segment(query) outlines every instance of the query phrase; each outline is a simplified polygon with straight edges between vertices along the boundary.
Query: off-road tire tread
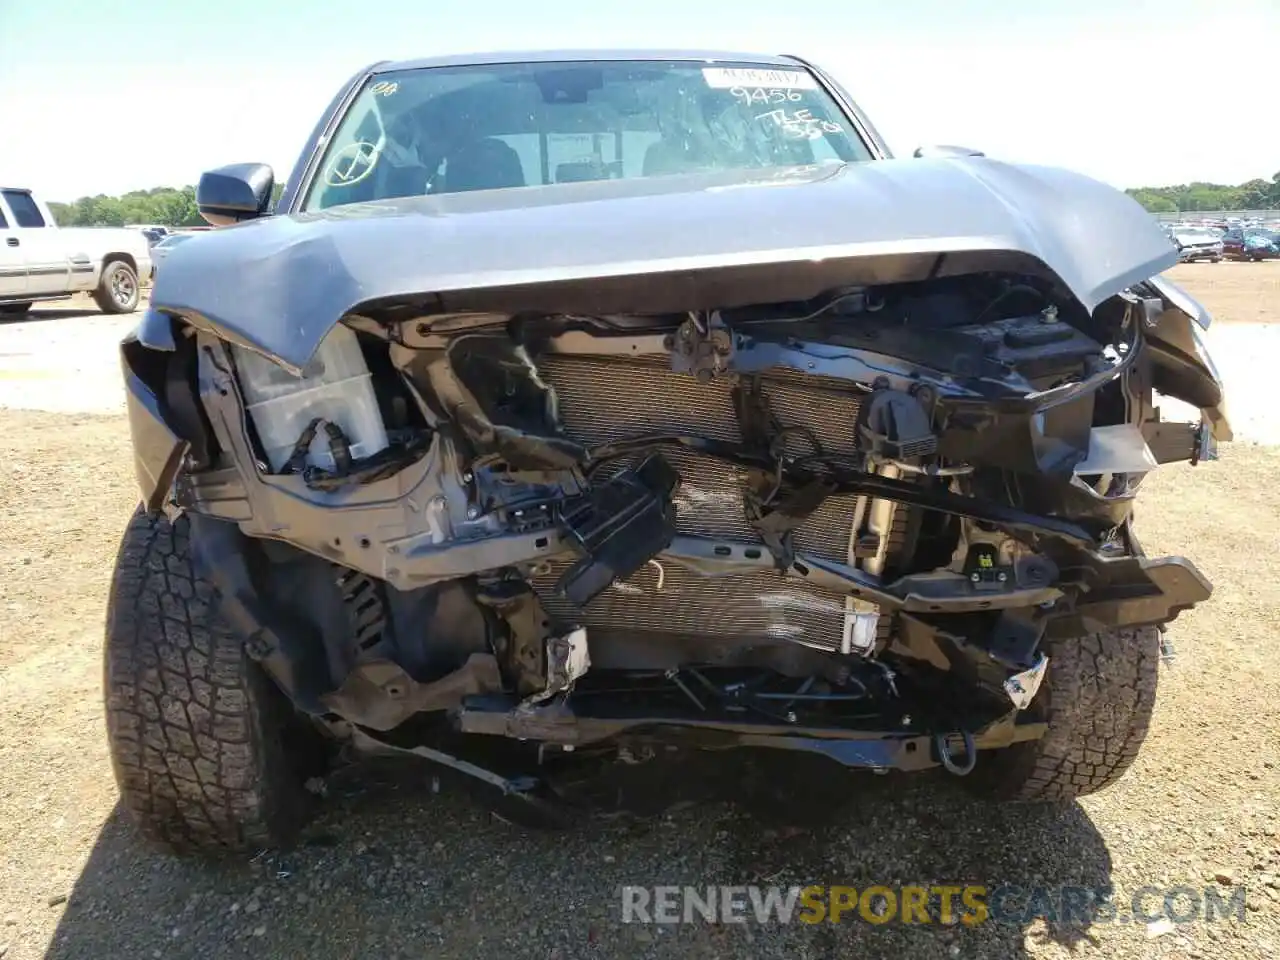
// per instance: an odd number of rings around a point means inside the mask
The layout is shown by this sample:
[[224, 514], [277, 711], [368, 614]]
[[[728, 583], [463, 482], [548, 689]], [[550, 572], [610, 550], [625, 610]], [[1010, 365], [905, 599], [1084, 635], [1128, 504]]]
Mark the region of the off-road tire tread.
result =
[[285, 728], [295, 719], [283, 695], [245, 653], [244, 644], [219, 615], [217, 591], [193, 568], [187, 518], [169, 519], [139, 512], [129, 523], [121, 543], [108, 606], [104, 664], [104, 684], [109, 750], [124, 806], [148, 840], [174, 852], [214, 854], [287, 846], [306, 817], [309, 798], [284, 743]]
[[973, 776], [966, 778], [982, 793], [999, 800], [1049, 802], [1069, 800], [1096, 792], [1118, 781], [1134, 762], [1148, 733], [1156, 696], [1160, 645], [1156, 627], [1141, 627], [1090, 634], [1083, 637], [1051, 641], [1046, 650], [1050, 666], [1034, 706], [1049, 725], [1045, 737], [982, 755]]

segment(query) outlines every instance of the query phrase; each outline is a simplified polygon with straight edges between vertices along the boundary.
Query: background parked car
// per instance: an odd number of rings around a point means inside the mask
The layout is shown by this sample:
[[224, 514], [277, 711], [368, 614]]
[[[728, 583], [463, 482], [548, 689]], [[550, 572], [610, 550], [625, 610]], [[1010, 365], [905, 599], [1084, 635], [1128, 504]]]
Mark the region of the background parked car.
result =
[[25, 313], [35, 302], [64, 299], [79, 292], [90, 293], [105, 313], [132, 313], [139, 304], [141, 285], [151, 278], [152, 266], [149, 244], [140, 231], [124, 228], [94, 227], [60, 227], [48, 205], [26, 188], [0, 186], [0, 311], [9, 315]]
[[1280, 257], [1280, 231], [1269, 228], [1260, 228], [1246, 233], [1246, 238], [1256, 238], [1255, 247], [1260, 248], [1262, 240], [1266, 240], [1269, 245], [1269, 249], [1262, 258], [1275, 258]]
[[196, 233], [170, 233], [152, 246], [153, 271], [157, 271], [168, 254], [174, 247], [195, 237]]
[[1172, 235], [1173, 242], [1177, 247], [1180, 262], [1193, 262], [1197, 260], [1208, 260], [1215, 263], [1222, 259], [1224, 251], [1223, 241], [1213, 232], [1206, 230], [1185, 229], [1174, 231]]
[[1233, 260], [1259, 261], [1280, 256], [1280, 248], [1277, 244], [1277, 235], [1270, 231], [1239, 226], [1230, 226], [1223, 235], [1223, 254]]

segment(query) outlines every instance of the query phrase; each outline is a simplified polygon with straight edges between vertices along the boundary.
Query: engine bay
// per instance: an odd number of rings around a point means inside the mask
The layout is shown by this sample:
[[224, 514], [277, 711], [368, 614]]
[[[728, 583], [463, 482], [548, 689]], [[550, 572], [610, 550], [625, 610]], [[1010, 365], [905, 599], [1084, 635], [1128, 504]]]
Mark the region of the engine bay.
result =
[[[425, 312], [418, 302], [368, 306], [332, 330], [300, 378], [206, 331], [184, 330], [171, 364], [194, 379], [201, 406], [186, 421], [198, 433], [173, 488], [174, 502], [205, 523], [226, 592], [246, 598], [246, 620], [279, 625], [259, 654], [305, 710], [388, 731], [426, 712], [451, 709], [461, 730], [577, 744], [655, 722], [653, 684], [700, 714], [747, 709], [785, 716], [860, 709], [869, 692], [917, 684], [939, 703], [954, 702], [940, 676], [964, 676], [981, 716], [956, 726], [972, 733], [1026, 708], [1045, 669], [1041, 638], [1098, 624], [1165, 623], [1209, 588], [1181, 558], [1143, 559], [1128, 522], [1134, 493], [1158, 460], [1147, 440], [1160, 422], [1143, 338], [1154, 304], [1138, 294], [1113, 298], [1092, 314], [1039, 279], [989, 275], [826, 292], [809, 302], [652, 316]], [[567, 705], [617, 680], [645, 706], [633, 716], [588, 715]], [[286, 612], [268, 610], [264, 597], [307, 597]], [[317, 615], [316, 591], [330, 595], [329, 614]], [[263, 560], [228, 561], [259, 549]]]

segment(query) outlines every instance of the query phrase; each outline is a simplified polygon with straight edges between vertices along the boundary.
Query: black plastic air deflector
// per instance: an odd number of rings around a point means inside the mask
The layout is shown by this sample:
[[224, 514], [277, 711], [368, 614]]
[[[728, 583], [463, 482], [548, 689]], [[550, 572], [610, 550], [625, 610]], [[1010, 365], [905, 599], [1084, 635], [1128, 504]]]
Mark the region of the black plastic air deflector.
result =
[[859, 407], [857, 424], [859, 445], [867, 452], [887, 459], [902, 460], [932, 456], [937, 451], [938, 441], [930, 423], [929, 416], [916, 398], [905, 392], [891, 389], [877, 389]]
[[562, 510], [561, 525], [584, 554], [557, 582], [557, 593], [582, 607], [616, 580], [624, 580], [670, 544], [675, 535], [675, 508], [671, 498], [680, 481], [679, 474], [661, 454], [653, 454], [635, 468], [625, 470], [592, 490], [588, 495], [569, 502]]

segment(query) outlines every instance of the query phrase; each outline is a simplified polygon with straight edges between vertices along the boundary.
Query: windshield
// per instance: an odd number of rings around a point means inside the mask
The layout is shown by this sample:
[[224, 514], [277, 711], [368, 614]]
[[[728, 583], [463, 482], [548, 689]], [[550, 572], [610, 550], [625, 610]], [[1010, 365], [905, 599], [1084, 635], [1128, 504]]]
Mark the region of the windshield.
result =
[[378, 199], [591, 180], [634, 178], [693, 172], [777, 168], [821, 163], [871, 160], [872, 156], [838, 106], [806, 69], [658, 61], [611, 61], [423, 68], [377, 74], [365, 84], [338, 126], [318, 166], [304, 206], [307, 211]]

